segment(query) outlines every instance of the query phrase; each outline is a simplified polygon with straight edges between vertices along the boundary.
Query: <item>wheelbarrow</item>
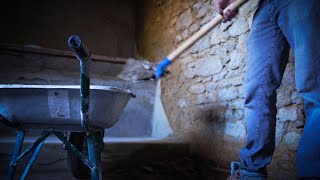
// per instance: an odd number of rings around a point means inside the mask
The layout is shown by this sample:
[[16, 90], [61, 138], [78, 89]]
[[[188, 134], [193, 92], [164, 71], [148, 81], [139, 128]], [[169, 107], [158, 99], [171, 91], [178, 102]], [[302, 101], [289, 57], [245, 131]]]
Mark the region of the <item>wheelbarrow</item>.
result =
[[[91, 53], [84, 45], [79, 36], [71, 36], [69, 39], [69, 46], [75, 51], [77, 59], [80, 61], [80, 86], [56, 85], [25, 85], [17, 84], [5, 85], [7, 84], [0, 85], [0, 123], [7, 127], [16, 129], [18, 133], [8, 169], [6, 179], [9, 180], [13, 179], [17, 164], [22, 158], [30, 154], [29, 158], [23, 169], [19, 179], [25, 179], [33, 163], [45, 140], [49, 135], [54, 134], [62, 141], [68, 151], [68, 156], [73, 163], [73, 168], [79, 168], [79, 161], [89, 168], [92, 180], [102, 179], [101, 154], [103, 147], [103, 139], [104, 129], [110, 128], [117, 122], [120, 115], [130, 99], [136, 96], [128, 90], [107, 86], [90, 86], [90, 69]], [[26, 131], [39, 130], [43, 132], [41, 136], [23, 152], [20, 153]], [[64, 134], [66, 132], [71, 132], [69, 140]], [[85, 154], [83, 145], [85, 142], [87, 149]]]

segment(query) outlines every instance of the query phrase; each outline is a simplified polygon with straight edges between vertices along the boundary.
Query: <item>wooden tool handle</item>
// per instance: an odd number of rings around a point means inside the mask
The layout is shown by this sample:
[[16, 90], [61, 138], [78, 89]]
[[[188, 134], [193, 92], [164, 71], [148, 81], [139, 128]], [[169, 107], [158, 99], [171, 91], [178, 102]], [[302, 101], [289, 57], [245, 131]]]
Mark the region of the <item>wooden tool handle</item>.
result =
[[[205, 25], [197, 32], [189, 38], [166, 57], [171, 61], [172, 61], [176, 58], [183, 52], [191, 46], [198, 40], [203, 36], [208, 33], [211, 29], [218, 25], [223, 19], [223, 16], [219, 14], [216, 17]], [[237, 0], [231, 4], [227, 7], [225, 8], [223, 12], [225, 12], [227, 9], [234, 10], [238, 9], [241, 6], [246, 2], [249, 0]]]

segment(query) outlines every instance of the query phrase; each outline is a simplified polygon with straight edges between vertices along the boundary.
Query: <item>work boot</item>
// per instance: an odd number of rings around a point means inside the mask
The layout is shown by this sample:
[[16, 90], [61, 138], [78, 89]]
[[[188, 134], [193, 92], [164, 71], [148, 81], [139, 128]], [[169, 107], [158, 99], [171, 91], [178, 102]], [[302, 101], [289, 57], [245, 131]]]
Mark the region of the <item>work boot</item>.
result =
[[238, 162], [231, 162], [231, 174], [228, 179], [229, 180], [266, 180], [266, 175], [262, 173], [258, 172], [251, 171], [240, 169], [240, 163]]

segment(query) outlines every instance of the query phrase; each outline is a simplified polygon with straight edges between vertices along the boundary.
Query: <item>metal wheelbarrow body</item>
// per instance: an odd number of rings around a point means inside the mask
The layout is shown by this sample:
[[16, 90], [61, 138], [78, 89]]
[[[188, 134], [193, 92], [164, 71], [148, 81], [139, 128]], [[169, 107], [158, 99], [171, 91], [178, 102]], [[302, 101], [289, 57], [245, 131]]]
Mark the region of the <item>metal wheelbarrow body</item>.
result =
[[[112, 126], [118, 119], [131, 97], [136, 97], [130, 91], [108, 86], [90, 86], [90, 69], [91, 53], [84, 45], [79, 36], [71, 36], [68, 42], [70, 47], [75, 51], [77, 59], [80, 61], [80, 86], [52, 85], [0, 85], [0, 123], [10, 128], [15, 128], [18, 132], [16, 141], [7, 173], [7, 180], [13, 179], [18, 161], [27, 155], [31, 154], [19, 178], [24, 180], [32, 165], [46, 138], [51, 134], [56, 135], [63, 143], [68, 151], [68, 155], [87, 166], [90, 170], [91, 178], [95, 180], [102, 179], [101, 156], [101, 152], [103, 148], [103, 137], [104, 129]], [[30, 146], [24, 152], [20, 153], [26, 130], [33, 130], [31, 129], [42, 130], [42, 135]], [[71, 131], [74, 136], [70, 136], [69, 141], [62, 132]], [[84, 142], [87, 147], [87, 155], [82, 152]]]
[[[8, 85], [0, 85], [0, 113], [5, 117], [14, 123], [22, 125], [26, 129], [35, 129], [59, 131], [84, 131], [81, 125], [80, 108], [80, 86], [56, 85], [22, 85], [18, 84]], [[108, 86], [90, 86], [90, 101], [89, 103], [90, 125], [96, 127], [106, 129], [112, 127], [118, 120], [123, 110], [127, 104], [130, 98], [135, 96], [130, 91]]]

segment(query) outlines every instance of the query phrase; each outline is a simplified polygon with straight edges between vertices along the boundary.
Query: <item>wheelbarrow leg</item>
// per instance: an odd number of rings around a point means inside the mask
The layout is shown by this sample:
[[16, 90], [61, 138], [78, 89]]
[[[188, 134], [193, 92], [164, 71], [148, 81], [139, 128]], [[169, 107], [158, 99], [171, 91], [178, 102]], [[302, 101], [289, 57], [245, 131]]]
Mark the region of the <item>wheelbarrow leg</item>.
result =
[[102, 180], [102, 173], [103, 175], [102, 168], [101, 157], [101, 153], [100, 149], [96, 148], [97, 165], [99, 177], [99, 180]]
[[90, 134], [87, 138], [88, 156], [89, 159], [93, 166], [90, 171], [91, 171], [91, 176], [92, 180], [98, 180], [100, 179], [99, 176], [99, 169], [101, 170], [98, 166], [99, 161], [97, 155], [97, 151], [99, 151], [96, 144], [97, 143], [99, 142], [96, 139], [96, 138], [95, 134]]
[[6, 180], [12, 180], [16, 169], [16, 161], [18, 156], [19, 156], [24, 139], [25, 133], [25, 131], [23, 130], [19, 130], [14, 148], [11, 159], [10, 164], [8, 168]]
[[102, 169], [101, 154], [103, 151], [104, 144], [103, 140], [104, 134], [104, 129], [102, 129], [95, 134], [96, 140], [96, 147], [95, 151], [96, 151], [97, 164], [99, 175], [99, 180], [102, 180], [102, 176], [103, 172]]
[[[33, 152], [30, 156], [27, 163], [26, 164], [23, 170], [22, 174], [21, 174], [19, 179], [21, 180], [25, 179], [25, 178], [31, 167], [42, 146], [44, 143], [45, 139], [43, 139], [43, 140], [40, 144], [39, 143], [36, 147], [33, 151]], [[42, 134], [44, 135], [47, 133], [45, 132]]]

